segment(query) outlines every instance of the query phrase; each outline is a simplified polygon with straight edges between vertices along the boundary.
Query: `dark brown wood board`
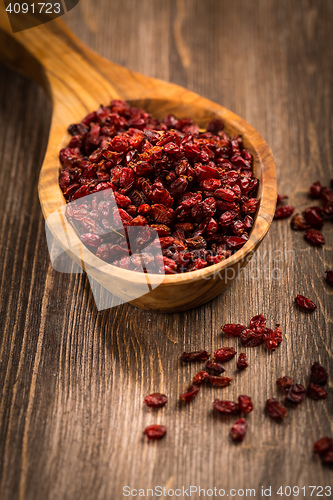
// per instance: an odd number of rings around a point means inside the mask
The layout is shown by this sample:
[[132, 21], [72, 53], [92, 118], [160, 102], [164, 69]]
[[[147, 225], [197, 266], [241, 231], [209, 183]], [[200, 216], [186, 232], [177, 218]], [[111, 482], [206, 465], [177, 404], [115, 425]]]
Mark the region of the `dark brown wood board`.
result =
[[[47, 141], [52, 108], [43, 92], [33, 83], [1, 65], [0, 82], [0, 289], [0, 498], [4, 500], [121, 499], [124, 485], [136, 489], [160, 486], [172, 489], [193, 486], [205, 488], [254, 488], [259, 499], [262, 484], [276, 492], [280, 486], [306, 486], [305, 498], [310, 498], [309, 485], [332, 486], [332, 470], [323, 466], [311, 450], [315, 439], [332, 434], [332, 381], [328, 386], [328, 399], [316, 402], [306, 399], [299, 408], [291, 409], [282, 425], [269, 420], [263, 412], [266, 398], [278, 396], [275, 379], [286, 374], [306, 385], [311, 364], [320, 360], [332, 377], [332, 289], [325, 282], [325, 270], [332, 266], [333, 224], [325, 224], [326, 245], [319, 250], [306, 245], [301, 233], [292, 232], [288, 221], [275, 221], [254, 258], [226, 292], [205, 306], [183, 313], [161, 314], [139, 310], [127, 304], [98, 313], [86, 276], [56, 273], [49, 262], [43, 219], [37, 195], [38, 175]], [[328, 0], [255, 1], [145, 0], [83, 1], [64, 18], [72, 30], [91, 48], [117, 63], [144, 74], [180, 84], [236, 112], [257, 129], [271, 147], [278, 169], [279, 189], [299, 211], [314, 203], [306, 196], [309, 185], [316, 179], [327, 185], [333, 176], [332, 156], [333, 4]], [[211, 352], [226, 344], [248, 353], [250, 366], [244, 373], [235, 373], [235, 360], [226, 363], [226, 374], [235, 378], [228, 389], [203, 389], [192, 404], [181, 408], [177, 399], [199, 367], [180, 364], [181, 351], [205, 348]], [[266, 315], [270, 325], [281, 324], [285, 339], [275, 353], [267, 353], [264, 347], [242, 349], [237, 340], [222, 337], [220, 325], [230, 322], [246, 323], [258, 312]], [[249, 428], [245, 441], [237, 447], [229, 441], [229, 431], [235, 419], [212, 414], [213, 398], [235, 399], [240, 393], [253, 396], [255, 411], [247, 417]], [[154, 412], [142, 406], [143, 396], [159, 390], [169, 395], [168, 407]], [[164, 423], [169, 431], [161, 442], [146, 443], [141, 432], [150, 423]], [[295, 308], [294, 298], [298, 293], [309, 296], [319, 307], [309, 316]]]

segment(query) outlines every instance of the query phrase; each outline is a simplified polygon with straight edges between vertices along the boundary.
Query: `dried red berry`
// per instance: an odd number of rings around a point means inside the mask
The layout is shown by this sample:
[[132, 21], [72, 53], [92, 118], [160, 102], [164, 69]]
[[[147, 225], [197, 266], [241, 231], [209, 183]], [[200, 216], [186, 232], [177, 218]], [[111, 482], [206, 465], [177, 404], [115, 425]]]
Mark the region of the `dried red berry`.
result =
[[225, 370], [222, 364], [210, 360], [206, 362], [206, 369], [209, 371], [219, 375], [225, 372]]
[[197, 385], [193, 384], [183, 393], [180, 396], [180, 400], [185, 402], [186, 403], [190, 402], [191, 401], [195, 398], [199, 391], [199, 387]]
[[261, 314], [258, 315], [253, 317], [250, 322], [249, 327], [251, 329], [258, 327], [265, 327], [266, 325], [266, 318]]
[[286, 393], [285, 399], [289, 402], [297, 404], [300, 404], [304, 399], [306, 395], [306, 392], [304, 388], [301, 384], [294, 384]]
[[224, 348], [217, 349], [214, 353], [214, 358], [219, 362], [224, 362], [232, 359], [236, 354], [236, 352], [234, 348], [230, 347], [222, 347]]
[[154, 393], [149, 395], [148, 395], [144, 398], [144, 402], [148, 407], [159, 408], [165, 406], [169, 398], [165, 395], [160, 393]]
[[304, 239], [309, 243], [315, 246], [321, 246], [325, 244], [325, 240], [324, 237], [320, 231], [316, 229], [309, 229], [305, 232], [304, 237]]
[[306, 221], [304, 216], [301, 214], [295, 214], [291, 220], [291, 228], [297, 231], [301, 231], [305, 230], [309, 228], [309, 226]]
[[238, 403], [237, 403], [230, 401], [224, 401], [217, 399], [216, 398], [213, 404], [213, 408], [221, 413], [221, 414], [226, 415], [236, 415], [240, 413], [239, 407]]
[[240, 337], [241, 334], [245, 329], [246, 331], [246, 327], [240, 324], [226, 324], [220, 328], [224, 331], [223, 332], [233, 337]]
[[166, 435], [167, 429], [165, 426], [156, 424], [152, 424], [154, 425], [147, 426], [144, 431], [144, 433], [147, 437], [149, 439], [155, 440], [163, 438]]
[[333, 450], [331, 450], [321, 455], [321, 459], [322, 463], [329, 465], [332, 465], [333, 463]]
[[231, 384], [232, 379], [228, 377], [214, 376], [209, 375], [208, 380], [209, 383], [214, 386], [222, 387], [226, 387]]
[[310, 381], [314, 383], [315, 384], [323, 385], [327, 384], [328, 376], [327, 372], [323, 366], [322, 366], [317, 362], [312, 365], [311, 370], [311, 374]]
[[313, 451], [318, 454], [321, 455], [333, 449], [333, 439], [328, 437], [323, 437], [314, 443], [314, 446]]
[[281, 219], [285, 219], [290, 217], [294, 211], [294, 207], [288, 205], [284, 205], [277, 208], [275, 212], [274, 219], [278, 219], [277, 220]]
[[242, 370], [246, 369], [249, 365], [247, 357], [245, 353], [240, 353], [237, 363], [237, 368], [238, 370]]
[[287, 410], [285, 406], [277, 400], [275, 398], [271, 398], [267, 400], [266, 405], [266, 410], [268, 414], [271, 418], [278, 419], [285, 418], [287, 415]]
[[265, 330], [266, 330], [263, 336], [263, 339], [266, 346], [268, 350], [274, 350], [279, 346], [282, 341], [282, 333], [281, 329], [279, 325], [277, 325], [274, 331], [270, 329], [266, 328]]
[[205, 382], [209, 375], [206, 371], [200, 371], [194, 376], [193, 381], [193, 385], [197, 385], [197, 386]]
[[181, 356], [181, 360], [186, 362], [203, 361], [207, 360], [208, 359], [210, 355], [207, 351], [203, 350], [202, 351], [190, 352], [183, 352]]
[[230, 431], [230, 436], [233, 441], [235, 441], [239, 442], [244, 440], [247, 430], [248, 426], [246, 421], [242, 418], [241, 418], [237, 420], [233, 426]]
[[331, 286], [333, 286], [333, 270], [327, 270], [325, 271], [326, 275], [326, 282]]
[[283, 200], [288, 199], [288, 196], [286, 195], [282, 195], [278, 194], [277, 197], [277, 205], [280, 205]]
[[294, 384], [293, 380], [289, 377], [288, 376], [284, 376], [284, 377], [277, 379], [276, 382], [279, 387], [285, 391], [290, 389]]
[[296, 303], [300, 309], [307, 311], [313, 311], [317, 308], [316, 304], [309, 299], [304, 296], [300, 295], [297, 295], [295, 299]]
[[310, 383], [307, 388], [307, 394], [311, 399], [316, 400], [325, 399], [327, 396], [327, 392], [319, 385], [318, 385], [311, 382]]
[[317, 199], [321, 197], [321, 193], [322, 187], [321, 183], [318, 181], [316, 182], [315, 182], [310, 186], [309, 193], [311, 197]]
[[239, 407], [240, 411], [244, 413], [248, 413], [252, 412], [253, 408], [253, 404], [251, 399], [249, 396], [241, 395], [238, 398]]
[[257, 328], [251, 329], [247, 329], [243, 331], [240, 338], [243, 345], [249, 347], [255, 347], [261, 345], [264, 341], [264, 334], [266, 330], [266, 328], [258, 327]]
[[313, 228], [320, 229], [322, 228], [324, 223], [323, 219], [314, 208], [309, 208], [305, 210], [303, 214], [306, 221], [309, 226]]

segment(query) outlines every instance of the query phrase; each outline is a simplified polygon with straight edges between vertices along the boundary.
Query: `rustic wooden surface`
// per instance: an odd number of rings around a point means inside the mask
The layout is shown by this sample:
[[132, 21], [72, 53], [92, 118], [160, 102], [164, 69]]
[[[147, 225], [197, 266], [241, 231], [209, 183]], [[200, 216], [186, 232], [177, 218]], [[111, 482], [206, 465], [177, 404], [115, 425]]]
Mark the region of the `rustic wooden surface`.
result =
[[[0, 271], [1, 289], [0, 316], [0, 498], [4, 500], [121, 499], [125, 484], [135, 489], [159, 486], [173, 489], [191, 486], [206, 488], [255, 488], [259, 499], [262, 485], [275, 491], [280, 487], [332, 484], [332, 470], [322, 467], [312, 452], [313, 441], [332, 432], [332, 382], [327, 401], [305, 401], [302, 406], [290, 410], [288, 418], [280, 425], [269, 420], [262, 412], [266, 398], [278, 395], [274, 380], [285, 373], [306, 384], [311, 363], [318, 360], [332, 372], [332, 291], [324, 281], [324, 270], [332, 265], [332, 224], [325, 224], [326, 246], [321, 249], [310, 248], [286, 221], [275, 222], [252, 262], [227, 291], [207, 305], [185, 313], [159, 315], [124, 305], [98, 313], [85, 275], [58, 274], [49, 263], [42, 216], [37, 196], [38, 173], [46, 146], [52, 108], [41, 90], [34, 84], [1, 65], [0, 90], [0, 210]], [[329, 0], [209, 1], [133, 0], [83, 1], [64, 18], [83, 41], [103, 55], [131, 69], [185, 86], [239, 114], [259, 131], [272, 149], [278, 168], [280, 191], [289, 195], [289, 201], [300, 209], [311, 204], [305, 192], [314, 179], [327, 183], [332, 176], [332, 35], [333, 5]], [[246, 322], [259, 311], [267, 315], [272, 326], [279, 321], [286, 336], [278, 351], [269, 354], [264, 348], [246, 349], [251, 365], [244, 373], [235, 374], [235, 361], [228, 362], [226, 373], [235, 379], [229, 389], [204, 389], [193, 403], [181, 409], [176, 399], [198, 368], [179, 364], [179, 355], [183, 350], [212, 349], [225, 345], [239, 346], [236, 340], [222, 338], [219, 327], [226, 322]], [[245, 442], [239, 446], [230, 443], [228, 435], [233, 419], [224, 420], [211, 413], [211, 403], [216, 396], [234, 400], [240, 393], [252, 395], [256, 410], [248, 417], [249, 429]], [[143, 396], [156, 390], [169, 394], [169, 407], [154, 412], [142, 407]], [[150, 423], [164, 423], [169, 431], [163, 442], [145, 443], [141, 431]], [[293, 298], [299, 293], [310, 296], [319, 307], [312, 315], [304, 315], [294, 307]]]

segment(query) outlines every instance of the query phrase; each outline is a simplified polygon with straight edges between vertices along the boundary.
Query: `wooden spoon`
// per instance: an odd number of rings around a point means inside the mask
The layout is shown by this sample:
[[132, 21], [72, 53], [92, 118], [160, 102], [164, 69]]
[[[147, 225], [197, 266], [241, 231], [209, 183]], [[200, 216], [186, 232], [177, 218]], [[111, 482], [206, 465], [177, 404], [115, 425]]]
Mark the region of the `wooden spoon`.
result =
[[[65, 205], [65, 200], [58, 184], [59, 164], [59, 150], [69, 142], [67, 128], [69, 124], [81, 121], [86, 114], [98, 108], [100, 104], [108, 105], [111, 99], [122, 99], [130, 101], [132, 105], [142, 107], [160, 119], [170, 112], [179, 118], [190, 117], [203, 128], [212, 118], [221, 118], [225, 124], [225, 129], [230, 135], [241, 134], [246, 148], [250, 150], [254, 158], [254, 172], [260, 182], [259, 195], [260, 205], [249, 240], [243, 247], [227, 260], [199, 271], [195, 271], [181, 275], [167, 275], [160, 286], [161, 276], [151, 275], [148, 289], [146, 278], [140, 273], [123, 270], [109, 264], [99, 265], [100, 260], [85, 249], [80, 258], [76, 252], [68, 252], [96, 281], [116, 295], [138, 307], [169, 312], [184, 310], [203, 304], [222, 292], [236, 276], [238, 272], [249, 260], [267, 232], [274, 214], [277, 194], [275, 165], [270, 149], [256, 130], [235, 114], [223, 107], [179, 86], [136, 73], [103, 58], [81, 43], [59, 18], [39, 26], [13, 34], [5, 11], [1, 5], [0, 10], [0, 56], [8, 65], [37, 81], [45, 90], [54, 105], [48, 145], [40, 174], [38, 189], [41, 206], [45, 219]], [[80, 241], [74, 232], [69, 229], [70, 237]], [[134, 299], [131, 293], [137, 288]]]

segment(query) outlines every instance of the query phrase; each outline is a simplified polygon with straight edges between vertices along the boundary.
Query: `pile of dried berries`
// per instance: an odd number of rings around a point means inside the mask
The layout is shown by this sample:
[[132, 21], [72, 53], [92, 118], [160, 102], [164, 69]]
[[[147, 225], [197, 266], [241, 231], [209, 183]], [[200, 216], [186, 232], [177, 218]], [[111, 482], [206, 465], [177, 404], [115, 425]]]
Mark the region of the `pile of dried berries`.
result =
[[[261, 314], [252, 318], [249, 324], [249, 328], [240, 324], [226, 324], [221, 327], [223, 332], [233, 337], [239, 337], [243, 345], [249, 347], [255, 347], [265, 343], [268, 350], [274, 350], [279, 346], [282, 341], [282, 331], [278, 324], [274, 330], [266, 327], [266, 318]], [[244, 355], [239, 361], [240, 370], [246, 368], [247, 364], [246, 356]]]
[[[241, 136], [228, 137], [220, 119], [213, 119], [204, 132], [200, 132], [199, 126], [187, 118], [179, 120], [170, 114], [160, 121], [143, 110], [132, 107], [124, 101], [115, 100], [107, 107], [101, 106], [98, 110], [87, 115], [80, 123], [71, 125], [68, 130], [73, 137], [66, 148], [60, 150], [60, 160], [62, 167], [59, 177], [59, 184], [67, 202], [72, 202], [88, 195], [112, 189], [120, 214], [111, 211], [107, 193], [103, 202], [80, 200], [68, 215], [80, 235], [82, 242], [101, 259], [127, 269], [138, 270], [137, 255], [133, 258], [128, 248], [126, 239], [113, 230], [114, 218], [120, 218], [123, 226], [147, 227], [155, 230], [148, 233], [144, 242], [147, 247], [152, 233], [159, 235], [162, 251], [162, 263], [167, 274], [192, 271], [217, 263], [227, 258], [244, 245], [249, 237], [258, 205], [256, 195], [259, 181], [252, 174], [252, 155], [244, 146]], [[132, 254], [144, 251], [144, 245], [137, 249], [132, 250]]]
[[[324, 399], [327, 397], [327, 393], [322, 386], [326, 384], [328, 377], [326, 370], [318, 363], [314, 363], [311, 368], [310, 380], [306, 390], [301, 384], [295, 384], [293, 380], [290, 377], [286, 376], [279, 378], [276, 382], [278, 386], [285, 393], [284, 402], [286, 404], [299, 405], [307, 395], [311, 399], [315, 400]], [[269, 416], [274, 419], [279, 420], [287, 416], [287, 410], [286, 406], [275, 398], [271, 398], [266, 401], [266, 411]]]

